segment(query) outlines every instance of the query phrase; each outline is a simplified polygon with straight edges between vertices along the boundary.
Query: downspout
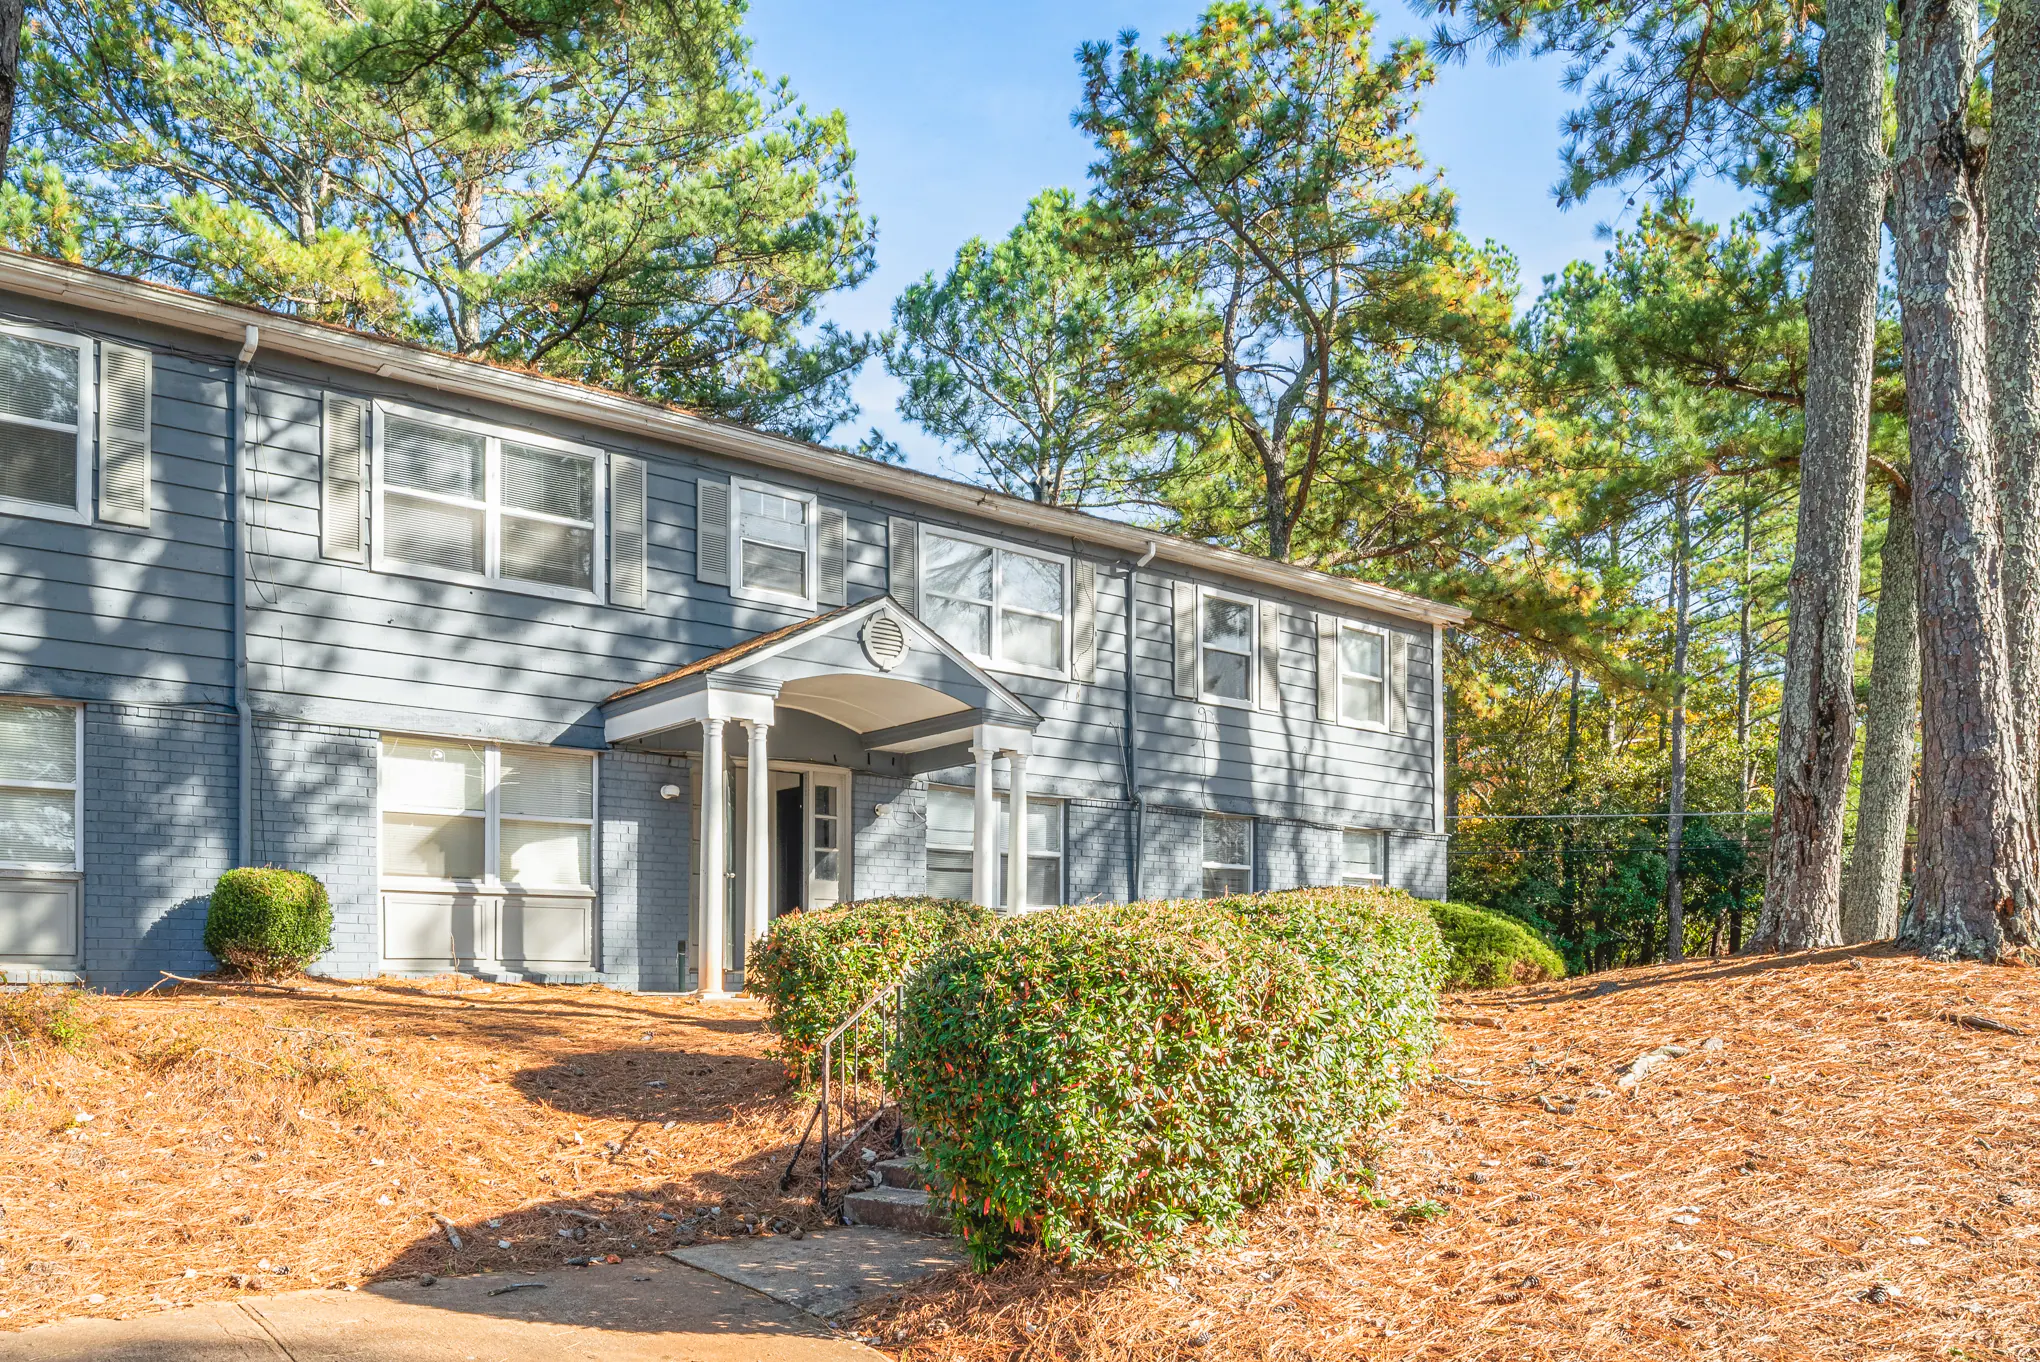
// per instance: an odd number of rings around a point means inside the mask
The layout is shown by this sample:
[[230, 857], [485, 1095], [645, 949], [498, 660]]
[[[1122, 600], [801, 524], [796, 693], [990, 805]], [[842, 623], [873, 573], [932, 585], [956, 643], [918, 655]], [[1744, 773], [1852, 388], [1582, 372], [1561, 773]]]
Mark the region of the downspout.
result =
[[1128, 569], [1125, 644], [1125, 761], [1128, 799], [1130, 810], [1128, 837], [1130, 874], [1129, 881], [1130, 899], [1138, 902], [1142, 897], [1142, 860], [1144, 852], [1144, 796], [1140, 782], [1137, 728], [1138, 716], [1136, 673], [1137, 598], [1138, 572], [1155, 558], [1158, 548], [1156, 541], [1146, 542], [1144, 553]]
[[259, 343], [259, 328], [251, 323], [245, 327], [244, 342], [236, 358], [233, 398], [233, 446], [231, 451], [229, 512], [232, 528], [233, 580], [232, 606], [233, 660], [233, 695], [237, 721], [237, 826], [236, 863], [242, 867], [253, 863], [253, 735], [248, 680], [248, 639], [246, 621], [248, 560], [245, 509], [247, 434], [246, 419], [249, 366]]

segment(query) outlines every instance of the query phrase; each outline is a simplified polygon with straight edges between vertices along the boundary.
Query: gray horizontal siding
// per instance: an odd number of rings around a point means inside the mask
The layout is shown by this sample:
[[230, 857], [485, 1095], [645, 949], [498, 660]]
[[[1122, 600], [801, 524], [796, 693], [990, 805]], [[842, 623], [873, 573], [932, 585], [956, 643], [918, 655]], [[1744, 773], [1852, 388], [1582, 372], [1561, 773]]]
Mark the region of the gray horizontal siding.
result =
[[[796, 619], [795, 612], [743, 602], [694, 578], [696, 479], [753, 472], [723, 458], [356, 374], [333, 375], [303, 361], [257, 352], [249, 415], [250, 679], [257, 713], [318, 723], [593, 746], [601, 743], [599, 704], [614, 691]], [[0, 523], [0, 689], [220, 703], [230, 697], [231, 622], [226, 484], [232, 362], [214, 344], [0, 299], [0, 312], [150, 346], [157, 357], [155, 515], [148, 531], [13, 519]], [[642, 610], [576, 603], [324, 561], [318, 556], [321, 395], [327, 390], [396, 401], [584, 442], [649, 461], [648, 601]], [[1126, 798], [1125, 665], [1132, 632], [1142, 794], [1163, 804], [1426, 831], [1433, 817], [1430, 629], [1372, 617], [1410, 636], [1411, 732], [1389, 736], [1317, 722], [1314, 602], [1286, 598], [1281, 669], [1281, 714], [1197, 705], [1174, 697], [1168, 574], [1143, 571], [1137, 623], [1127, 619], [1124, 561], [1098, 561], [1097, 678], [1089, 684], [1004, 674], [999, 678], [1043, 716], [1030, 773], [1035, 789], [1078, 799]], [[846, 570], [850, 601], [886, 590], [888, 517], [957, 528], [1068, 556], [1073, 542], [907, 504], [859, 489], [774, 472], [770, 482], [812, 492], [847, 517]]]
[[0, 516], [0, 692], [52, 694], [74, 699], [151, 704], [227, 704], [231, 698], [231, 589], [228, 502], [231, 365], [175, 351], [160, 334], [139, 333], [50, 307], [24, 318], [110, 340], [147, 344], [155, 354], [155, 394], [152, 407], [151, 514], [149, 526], [80, 525], [20, 516]]

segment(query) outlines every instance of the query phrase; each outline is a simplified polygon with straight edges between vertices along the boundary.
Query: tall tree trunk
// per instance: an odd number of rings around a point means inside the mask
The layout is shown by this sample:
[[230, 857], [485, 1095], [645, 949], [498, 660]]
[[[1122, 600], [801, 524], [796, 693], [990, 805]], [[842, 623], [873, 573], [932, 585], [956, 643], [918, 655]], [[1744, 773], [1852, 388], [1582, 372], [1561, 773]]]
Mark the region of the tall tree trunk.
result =
[[[2014, 712], [2027, 717], [2040, 713], [2040, 0], [2001, 0], [1996, 20], [1992, 85], [1992, 129], [1985, 176], [1987, 238], [1985, 317], [1992, 447], [2002, 498], [2004, 544], [2003, 579]], [[2029, 796], [2040, 798], [2040, 729], [2028, 722], [2018, 729]]]
[[1980, 42], [1977, 0], [1904, 0], [1899, 48], [1893, 223], [1900, 300], [1918, 566], [1923, 705], [1919, 855], [1911, 933], [1920, 948], [1934, 957], [1974, 956], [1993, 959], [2040, 934], [2034, 896], [2035, 853], [2016, 729], [2001, 582], [2002, 546], [1996, 480], [1990, 454], [1983, 304], [1981, 207], [1976, 178], [1981, 157], [1966, 128]]
[[[1735, 726], [1738, 755], [1737, 780], [1737, 812], [1747, 816], [1755, 775], [1751, 738], [1753, 685], [1753, 525], [1755, 508], [1746, 496], [1740, 508], [1740, 558]], [[1732, 954], [1740, 950], [1743, 940], [1744, 901], [1748, 891], [1747, 876], [1739, 873], [1732, 882], [1729, 908], [1727, 950]], [[1738, 834], [1747, 857], [1748, 817], [1738, 817]]]
[[[1568, 815], [1577, 814], [1578, 764], [1581, 707], [1579, 666], [1575, 663], [1569, 666], [1566, 740], [1563, 753], [1563, 811]], [[1569, 816], [1561, 823], [1561, 898], [1564, 908], [1563, 934], [1570, 940], [1579, 941], [1579, 887], [1577, 871], [1576, 832], [1573, 818]]]
[[1667, 830], [1667, 878], [1666, 889], [1667, 939], [1666, 959], [1673, 964], [1684, 960], [1683, 897], [1680, 870], [1686, 790], [1686, 715], [1687, 669], [1690, 635], [1691, 481], [1682, 477], [1675, 487], [1674, 603], [1673, 698], [1669, 724], [1670, 751]]
[[1880, 562], [1881, 586], [1876, 619], [1855, 845], [1843, 891], [1842, 922], [1845, 942], [1885, 941], [1897, 936], [1908, 811], [1911, 801], [1920, 671], [1915, 544], [1907, 490], [1894, 486]]
[[1885, 0], [1830, 0], [1821, 52], [1822, 138], [1813, 217], [1813, 264], [1807, 303], [1810, 334], [1797, 539], [1789, 593], [1789, 637], [1779, 716], [1779, 749], [1764, 905], [1752, 946], [1764, 950], [1797, 950], [1837, 944], [1845, 803], [1853, 746], [1853, 667], [1881, 227], [1887, 170], [1884, 153]]
[[12, 127], [17, 93], [20, 38], [25, 9], [25, 0], [0, 0], [0, 179], [4, 179], [11, 148]]

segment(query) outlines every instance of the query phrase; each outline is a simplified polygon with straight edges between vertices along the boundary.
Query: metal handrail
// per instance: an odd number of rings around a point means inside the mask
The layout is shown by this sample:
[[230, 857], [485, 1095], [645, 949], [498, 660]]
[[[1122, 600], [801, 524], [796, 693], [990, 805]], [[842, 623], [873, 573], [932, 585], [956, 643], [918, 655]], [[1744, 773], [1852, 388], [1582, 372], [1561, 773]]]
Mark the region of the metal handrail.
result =
[[[830, 1209], [830, 1169], [890, 1115], [898, 1117], [899, 1103], [891, 1081], [891, 1054], [898, 1035], [901, 1002], [907, 982], [904, 978], [878, 990], [822, 1038], [821, 1092], [800, 1140], [780, 1179], [781, 1190], [788, 1188], [809, 1139], [819, 1128], [817, 1201], [825, 1212]], [[896, 1147], [902, 1143], [903, 1126], [896, 1120], [890, 1138]], [[865, 1043], [874, 1026], [878, 1034], [872, 1039], [872, 1053], [867, 1053]], [[874, 1072], [865, 1073], [867, 1062]]]

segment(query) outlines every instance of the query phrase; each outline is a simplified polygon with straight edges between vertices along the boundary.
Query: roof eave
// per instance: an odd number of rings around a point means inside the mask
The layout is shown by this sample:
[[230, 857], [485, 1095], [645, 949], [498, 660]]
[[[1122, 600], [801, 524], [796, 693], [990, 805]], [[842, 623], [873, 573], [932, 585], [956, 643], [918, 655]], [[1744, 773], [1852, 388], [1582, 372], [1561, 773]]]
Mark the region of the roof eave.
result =
[[375, 375], [640, 434], [772, 468], [880, 490], [919, 503], [1104, 547], [1137, 557], [1153, 547], [1156, 560], [1306, 595], [1328, 602], [1443, 625], [1463, 624], [1471, 615], [1460, 607], [1062, 508], [1040, 504], [780, 436], [718, 421], [585, 385], [474, 361], [159, 285], [12, 251], [0, 251], [0, 288], [239, 342], [250, 324], [260, 328], [262, 348]]

